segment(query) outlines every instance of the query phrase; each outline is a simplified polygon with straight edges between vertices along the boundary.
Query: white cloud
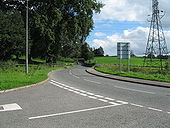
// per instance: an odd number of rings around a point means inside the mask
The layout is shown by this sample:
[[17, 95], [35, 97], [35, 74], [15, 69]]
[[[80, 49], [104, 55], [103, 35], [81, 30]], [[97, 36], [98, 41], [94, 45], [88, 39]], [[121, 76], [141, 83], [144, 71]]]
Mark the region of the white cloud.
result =
[[101, 32], [97, 32], [93, 35], [99, 37], [106, 36], [106, 34]]
[[[101, 14], [99, 14], [95, 16], [95, 22], [108, 20], [109, 21], [133, 21], [142, 23], [150, 25], [147, 22], [148, 16], [148, 14], [151, 14], [152, 8], [151, 4], [152, 0], [99, 0], [97, 1], [102, 1], [105, 5], [103, 9], [101, 10]], [[137, 54], [143, 54], [145, 51], [148, 36], [149, 30], [149, 28], [143, 27], [139, 27], [135, 28], [126, 30], [123, 31], [123, 34], [117, 33], [112, 34], [114, 35], [109, 36], [105, 36], [106, 38], [102, 40], [97, 38], [93, 40], [91, 46], [97, 48], [101, 46], [104, 48], [105, 54], [114, 55], [116, 55], [117, 46], [117, 42], [130, 42], [131, 44], [131, 49]], [[159, 9], [165, 11], [165, 15], [162, 19], [163, 28], [170, 28], [170, 15], [169, 0], [158, 0], [159, 2]], [[169, 52], [170, 50], [170, 30], [168, 29], [164, 29], [165, 30], [164, 32], [168, 47]], [[108, 30], [104, 30], [108, 33], [110, 31]], [[118, 28], [115, 28], [115, 31], [117, 31]], [[101, 35], [96, 33], [95, 35]], [[118, 22], [115, 23], [119, 24]], [[105, 24], [108, 25], [110, 24]]]
[[[101, 2], [105, 4], [101, 12], [101, 14], [97, 15], [95, 18], [96, 21], [101, 20], [110, 20], [127, 21], [137, 21], [142, 22], [142, 23], [147, 21], [148, 15], [149, 14], [151, 14], [151, 0], [101, 0], [99, 1], [103, 1]], [[167, 0], [158, 0], [159, 2], [159, 6], [160, 10], [164, 10], [166, 13], [166, 14], [163, 19], [163, 26], [165, 27], [169, 27], [170, 29], [170, 14], [169, 1]]]
[[[107, 36], [105, 40], [94, 39], [92, 42], [92, 47], [99, 48], [97, 47], [101, 47], [100, 46], [104, 48], [105, 54], [114, 55], [116, 55], [117, 46], [117, 42], [130, 42], [131, 44], [131, 50], [133, 50], [135, 54], [143, 54], [145, 51], [149, 29], [150, 28], [138, 27], [134, 29], [124, 30], [123, 34], [120, 34], [116, 33], [110, 36]], [[168, 46], [169, 52], [170, 50], [170, 31], [165, 31], [165, 34]]]

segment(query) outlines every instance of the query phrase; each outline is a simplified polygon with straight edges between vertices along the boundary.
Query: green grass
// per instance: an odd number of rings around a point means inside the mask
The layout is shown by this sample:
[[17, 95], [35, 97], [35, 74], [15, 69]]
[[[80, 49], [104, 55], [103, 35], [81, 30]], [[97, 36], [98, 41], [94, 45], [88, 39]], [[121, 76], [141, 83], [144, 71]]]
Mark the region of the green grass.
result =
[[[142, 67], [144, 58], [139, 58], [135, 57], [131, 58], [131, 69], [129, 73], [127, 70], [127, 60], [121, 60], [124, 65], [122, 66], [121, 67], [121, 72], [119, 69], [119, 59], [116, 58], [118, 57], [95, 57], [92, 61], [96, 62], [97, 66], [94, 68], [98, 71], [110, 74], [118, 75], [123, 76], [138, 78], [153, 80], [165, 82], [170, 82], [170, 66], [168, 67], [169, 71], [168, 70], [164, 70], [161, 74], [160, 71], [158, 69], [151, 67]], [[116, 64], [118, 65], [115, 65]]]
[[[120, 59], [119, 59], [116, 57], [96, 57], [91, 60], [92, 61], [98, 64], [119, 64], [120, 63]], [[131, 57], [130, 61], [130, 65], [135, 66], [143, 66], [144, 60], [144, 58], [140, 57]], [[127, 59], [121, 59], [121, 64], [127, 65], [128, 63]], [[156, 64], [155, 62], [155, 66], [159, 66]], [[156, 58], [155, 61], [157, 60]]]
[[116, 75], [127, 77], [138, 78], [152, 80], [163, 82], [170, 82], [170, 74], [166, 75], [158, 74], [147, 74], [140, 72], [121, 72], [113, 70], [111, 70], [106, 67], [95, 67], [96, 70], [104, 73]]
[[[119, 64], [120, 62], [120, 60], [116, 57], [96, 57], [94, 58], [90, 61], [96, 62], [98, 64]], [[144, 59], [142, 58], [133, 57], [132, 59], [131, 57], [130, 64], [133, 65], [138, 66], [142, 66], [143, 64]], [[125, 59], [123, 59], [121, 60], [122, 64], [127, 64], [127, 60]]]
[[[73, 67], [71, 66], [66, 66], [64, 65], [68, 65], [68, 63], [64, 63], [62, 60], [63, 64], [61, 65], [57, 65], [37, 64], [29, 64], [29, 74], [26, 75], [25, 72], [25, 65], [23, 64], [18, 64], [17, 62], [11, 61], [7, 61], [9, 62], [0, 62], [0, 90], [5, 90], [20, 87], [37, 83], [38, 82], [40, 82], [48, 78], [48, 75], [47, 75], [50, 71], [59, 69]], [[38, 61], [43, 61], [41, 60], [35, 60]], [[69, 64], [71, 64], [70, 62]]]

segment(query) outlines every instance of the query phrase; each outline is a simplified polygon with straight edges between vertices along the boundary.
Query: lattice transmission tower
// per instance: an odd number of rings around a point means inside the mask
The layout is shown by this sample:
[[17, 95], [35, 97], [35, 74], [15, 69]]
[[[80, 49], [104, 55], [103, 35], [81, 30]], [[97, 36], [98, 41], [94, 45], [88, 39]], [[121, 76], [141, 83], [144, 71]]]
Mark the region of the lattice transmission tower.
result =
[[162, 26], [161, 20], [162, 18], [165, 14], [164, 12], [159, 10], [158, 6], [159, 4], [158, 0], [152, 0], [152, 14], [149, 34], [147, 42], [146, 51], [145, 53], [144, 66], [159, 67], [161, 71], [166, 63], [163, 61], [167, 60], [168, 51], [166, 42]]

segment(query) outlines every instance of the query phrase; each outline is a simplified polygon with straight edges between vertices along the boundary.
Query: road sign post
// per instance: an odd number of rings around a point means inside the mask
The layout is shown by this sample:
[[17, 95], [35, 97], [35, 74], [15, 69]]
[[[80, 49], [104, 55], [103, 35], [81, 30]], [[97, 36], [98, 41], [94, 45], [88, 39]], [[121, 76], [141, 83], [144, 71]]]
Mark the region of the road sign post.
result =
[[119, 69], [121, 73], [121, 59], [127, 59], [128, 65], [127, 63], [127, 68], [129, 72], [130, 70], [130, 43], [128, 42], [118, 42], [117, 45], [117, 56], [119, 59]]

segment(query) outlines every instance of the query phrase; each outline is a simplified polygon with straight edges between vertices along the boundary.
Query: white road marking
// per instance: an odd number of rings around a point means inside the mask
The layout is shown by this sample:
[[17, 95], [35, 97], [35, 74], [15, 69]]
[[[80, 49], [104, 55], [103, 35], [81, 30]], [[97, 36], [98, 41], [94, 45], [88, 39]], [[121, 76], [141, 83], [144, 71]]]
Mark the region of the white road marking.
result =
[[109, 102], [107, 100], [101, 99], [97, 99], [103, 102]]
[[94, 94], [89, 92], [85, 92], [89, 95], [96, 95]]
[[[93, 93], [82, 90], [72, 87], [66, 85], [55, 81], [53, 80], [52, 79], [50, 83], [54, 85], [67, 90], [73, 92], [82, 96], [85, 96], [89, 98], [99, 100], [103, 102], [107, 102], [115, 106], [126, 104], [129, 104], [128, 102], [119, 100], [116, 100], [112, 98], [101, 96], [103, 95], [96, 95]], [[163, 111], [163, 110], [150, 107], [146, 107], [138, 104], [130, 103], [130, 105], [132, 105], [138, 107], [142, 107], [140, 108], [144, 107], [151, 110], [162, 112], [164, 112], [166, 111]], [[128, 90], [142, 92], [146, 93], [155, 94], [154, 92], [148, 92], [139, 90], [126, 88], [115, 86], [115, 87]], [[111, 102], [109, 101], [115, 101], [119, 103]], [[166, 113], [170, 114], [170, 112], [167, 112]], [[0, 112], [2, 111], [4, 110], [0, 110]], [[64, 115], [66, 114], [62, 114], [60, 115]], [[43, 116], [42, 118], [44, 118]], [[101, 99], [98, 99], [99, 98]]]
[[152, 92], [140, 90], [128, 88], [116, 86], [113, 87], [126, 90], [132, 91], [144, 93], [153, 94], [157, 94], [154, 92]]
[[104, 98], [104, 96], [98, 95], [93, 95], [100, 98]]
[[113, 101], [116, 99], [108, 98], [110, 97], [105, 97], [105, 99]]
[[92, 96], [87, 96], [92, 99], [98, 99], [96, 97]]
[[79, 79], [81, 77], [79, 77], [75, 75], [71, 75], [74, 77]]
[[70, 69], [69, 71], [69, 74], [76, 78], [81, 78], [77, 76], [72, 73]]
[[119, 104], [114, 102], [109, 102], [110, 104], [117, 105], [121, 105], [123, 104]]
[[0, 107], [4, 108], [1, 110], [0, 111], [0, 112], [11, 111], [18, 110], [22, 110], [22, 109], [18, 104], [14, 103], [10, 104], [0, 105]]
[[77, 94], [81, 94], [81, 93], [77, 91], [72, 91]]
[[46, 115], [31, 117], [30, 116], [29, 120], [37, 119], [51, 117], [55, 116], [59, 116], [71, 114], [77, 113], [90, 111], [102, 109], [109, 108], [116, 106], [118, 105], [110, 105], [106, 106], [98, 107], [86, 109], [73, 111], [60, 113]]
[[144, 106], [132, 103], [129, 103], [132, 105], [138, 107], [144, 107]]
[[127, 104], [129, 103], [124, 101], [118, 100], [115, 101], [122, 104]]
[[84, 80], [86, 81], [98, 84], [102, 84], [99, 82], [93, 81], [85, 79]]
[[69, 69], [69, 74], [72, 75], [71, 69], [70, 71]]
[[[63, 86], [65, 87], [60, 86], [61, 84], [62, 83], [57, 82], [52, 80], [50, 83], [56, 86], [62, 87], [64, 89], [74, 93], [78, 94], [82, 96], [86, 96], [92, 99], [101, 100], [99, 101], [106, 102], [110, 102], [108, 100], [113, 101], [116, 100], [108, 97], [105, 97], [101, 95], [96, 95], [93, 93], [78, 89], [72, 87], [62, 84]], [[112, 102], [110, 103], [114, 105], [118, 105], [123, 104], [121, 105], [125, 104], [129, 104], [127, 102], [121, 101], [117, 101], [121, 103], [120, 104]], [[60, 85], [58, 85], [59, 83]], [[101, 99], [98, 99], [99, 98]]]
[[53, 80], [50, 81], [63, 86], [70, 87], [66, 85]]
[[69, 88], [63, 87], [63, 89], [67, 90]]
[[148, 109], [156, 111], [162, 112], [162, 110], [150, 107], [148, 107]]
[[79, 95], [83, 96], [87, 96], [87, 94], [80, 93]]
[[69, 89], [66, 90], [73, 92], [75, 90]]
[[70, 89], [74, 89], [75, 91], [75, 88], [73, 87], [69, 87]]
[[79, 91], [83, 93], [88, 93], [86, 91], [78, 89]]

